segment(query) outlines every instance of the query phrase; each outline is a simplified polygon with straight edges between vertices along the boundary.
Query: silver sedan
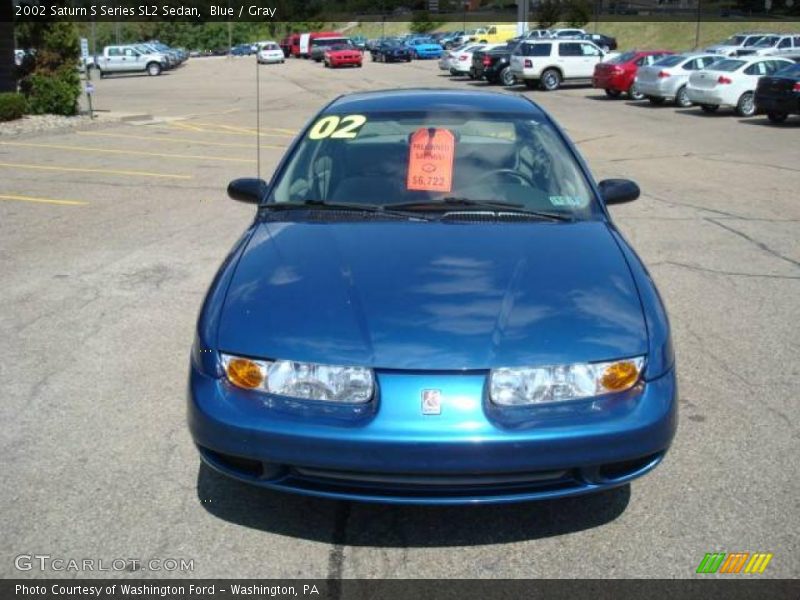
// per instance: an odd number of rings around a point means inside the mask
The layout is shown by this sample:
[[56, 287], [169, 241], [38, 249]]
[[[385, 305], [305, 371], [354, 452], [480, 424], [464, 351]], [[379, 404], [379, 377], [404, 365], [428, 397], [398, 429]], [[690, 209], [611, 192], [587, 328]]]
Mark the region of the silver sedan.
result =
[[706, 68], [725, 57], [717, 54], [705, 52], [703, 53], [687, 53], [667, 56], [649, 66], [643, 66], [638, 69], [635, 81], [637, 89], [649, 99], [652, 104], [662, 104], [666, 101], [673, 101], [678, 107], [688, 107], [692, 105], [686, 93], [686, 87], [689, 77], [692, 73]]

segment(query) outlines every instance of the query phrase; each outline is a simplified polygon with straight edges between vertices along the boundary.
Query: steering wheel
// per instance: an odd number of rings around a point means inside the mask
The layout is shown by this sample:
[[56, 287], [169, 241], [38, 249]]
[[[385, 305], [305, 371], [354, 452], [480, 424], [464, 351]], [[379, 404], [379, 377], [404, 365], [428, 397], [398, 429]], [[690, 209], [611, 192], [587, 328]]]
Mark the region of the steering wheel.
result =
[[535, 189], [537, 186], [530, 178], [516, 170], [505, 168], [500, 168], [485, 173], [478, 177], [473, 183], [473, 185], [479, 184], [490, 178], [513, 178]]

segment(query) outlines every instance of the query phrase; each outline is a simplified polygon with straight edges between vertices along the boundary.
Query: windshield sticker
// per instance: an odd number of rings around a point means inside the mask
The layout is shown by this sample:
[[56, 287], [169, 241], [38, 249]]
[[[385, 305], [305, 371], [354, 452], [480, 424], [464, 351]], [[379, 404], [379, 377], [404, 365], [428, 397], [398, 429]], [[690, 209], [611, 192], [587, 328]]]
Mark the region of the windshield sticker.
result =
[[350, 115], [342, 117], [335, 115], [329, 115], [318, 120], [311, 128], [308, 135], [309, 139], [318, 140], [329, 138], [334, 139], [355, 139], [361, 127], [366, 123], [367, 119], [365, 115]]
[[447, 129], [429, 128], [421, 128], [412, 134], [410, 140], [407, 182], [407, 190], [443, 192], [450, 192], [452, 188], [453, 167], [455, 148], [455, 135]]
[[580, 207], [584, 205], [583, 201], [580, 197], [574, 196], [550, 196], [549, 199], [550, 203], [554, 206], [561, 206]]

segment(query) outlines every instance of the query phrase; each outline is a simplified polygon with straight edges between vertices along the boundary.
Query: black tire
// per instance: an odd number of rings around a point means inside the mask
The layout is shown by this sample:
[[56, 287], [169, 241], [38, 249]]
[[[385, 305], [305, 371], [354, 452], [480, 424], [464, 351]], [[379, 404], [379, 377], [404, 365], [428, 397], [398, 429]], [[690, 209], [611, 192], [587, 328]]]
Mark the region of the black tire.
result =
[[636, 101], [642, 100], [645, 98], [644, 94], [637, 89], [634, 82], [629, 88], [627, 94], [630, 99]]
[[325, 63], [324, 61], [324, 67], [326, 68], [330, 68], [330, 64], [326, 61]]
[[692, 103], [688, 97], [688, 93], [685, 85], [678, 90], [676, 94], [675, 101], [676, 106], [683, 108], [691, 107]]
[[541, 89], [545, 91], [555, 91], [560, 87], [561, 81], [561, 76], [560, 72], [554, 69], [547, 69], [541, 74], [540, 85]]
[[161, 74], [162, 70], [161, 64], [157, 62], [151, 62], [146, 65], [146, 70], [149, 76], [157, 76]]
[[775, 123], [782, 123], [786, 121], [789, 115], [787, 113], [772, 111], [767, 112], [767, 116], [770, 122]]
[[525, 82], [525, 86], [529, 89], [534, 89], [538, 87], [538, 82], [535, 80], [529, 79], [525, 79], [524, 82]]
[[621, 96], [621, 92], [618, 90], [608, 89], [604, 90], [607, 96], [611, 98], [617, 98]]
[[509, 66], [505, 66], [501, 71], [498, 78], [500, 83], [505, 86], [514, 86], [517, 82], [516, 77], [511, 70]]
[[753, 92], [746, 92], [740, 97], [735, 110], [740, 117], [750, 117], [756, 115], [756, 109]]
[[106, 73], [99, 68], [97, 68], [98, 74], [99, 74], [99, 78], [102, 79], [106, 77]]
[[410, 63], [412, 59], [411, 56], [408, 56], [405, 60], [405, 62]]
[[701, 104], [701, 108], [703, 112], [710, 114], [714, 113], [719, 109], [719, 105], [711, 104]]
[[660, 105], [664, 104], [665, 100], [665, 98], [663, 97], [649, 96], [647, 98], [649, 102], [653, 105]]

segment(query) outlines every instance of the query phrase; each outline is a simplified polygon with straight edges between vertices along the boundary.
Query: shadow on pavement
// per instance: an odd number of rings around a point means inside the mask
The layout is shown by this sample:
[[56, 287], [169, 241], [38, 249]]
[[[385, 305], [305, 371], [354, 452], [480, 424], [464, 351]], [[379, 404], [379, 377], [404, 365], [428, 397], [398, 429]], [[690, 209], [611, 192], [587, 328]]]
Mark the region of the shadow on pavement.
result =
[[594, 528], [613, 521], [623, 513], [630, 501], [630, 486], [626, 485], [599, 493], [563, 499], [516, 504], [452, 507], [402, 506], [348, 502], [313, 498], [277, 492], [239, 482], [224, 476], [202, 463], [198, 471], [197, 496], [203, 508], [216, 517], [235, 524], [275, 534], [332, 544], [372, 547], [439, 547], [496, 544], [551, 537]]

